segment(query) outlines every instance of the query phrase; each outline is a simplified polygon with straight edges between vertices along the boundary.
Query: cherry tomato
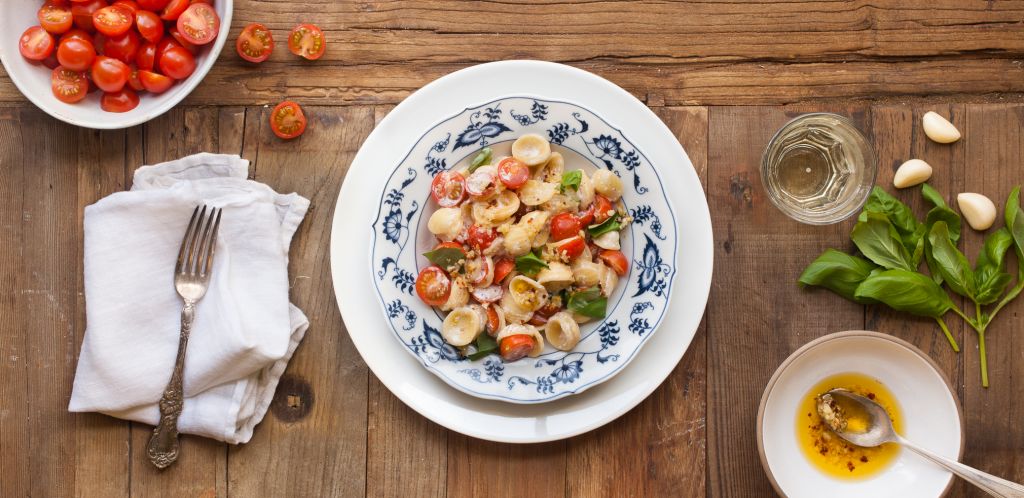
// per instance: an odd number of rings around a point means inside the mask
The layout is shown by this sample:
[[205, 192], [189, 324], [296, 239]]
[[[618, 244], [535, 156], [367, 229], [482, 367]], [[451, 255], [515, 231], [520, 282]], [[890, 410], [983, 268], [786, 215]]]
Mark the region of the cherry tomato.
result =
[[134, 31], [129, 31], [118, 37], [111, 37], [107, 38], [103, 45], [101, 52], [105, 55], [119, 60], [126, 63], [130, 63], [134, 61], [140, 45], [140, 36]]
[[220, 19], [215, 10], [210, 5], [203, 3], [193, 3], [177, 18], [177, 30], [189, 42], [195, 45], [202, 45], [213, 41], [216, 37], [220, 28]]
[[161, 12], [160, 16], [162, 20], [171, 21], [177, 20], [180, 15], [189, 7], [189, 0], [170, 0], [165, 6]]
[[495, 263], [495, 268], [494, 283], [499, 283], [513, 271], [515, 267], [514, 259], [509, 258], [500, 258]]
[[507, 187], [511, 189], [516, 189], [523, 186], [529, 180], [529, 168], [523, 163], [513, 158], [509, 157], [499, 162], [497, 167], [499, 180]]
[[138, 72], [139, 79], [142, 86], [146, 91], [156, 94], [163, 93], [174, 85], [174, 80], [166, 76], [147, 70], [140, 70]]
[[581, 222], [577, 217], [569, 213], [559, 213], [551, 218], [550, 235], [552, 241], [557, 241], [569, 238], [578, 235], [581, 228]]
[[180, 47], [182, 46], [169, 35], [163, 37], [156, 45], [156, 49], [154, 61], [154, 66], [159, 68], [159, 61], [167, 50], [174, 47]]
[[121, 5], [112, 5], [99, 9], [93, 13], [93, 23], [95, 28], [100, 32], [109, 37], [114, 37], [119, 36], [127, 32], [132, 26], [134, 22], [134, 13], [127, 8]]
[[92, 66], [91, 74], [93, 83], [101, 90], [110, 93], [117, 92], [122, 89], [127, 82], [131, 74], [130, 68], [124, 63], [119, 60], [105, 56], [97, 56]]
[[143, 38], [150, 42], [155, 43], [159, 42], [163, 36], [165, 29], [163, 22], [157, 14], [153, 12], [145, 10], [140, 10], [136, 12], [135, 21], [137, 29]]
[[168, 4], [170, 0], [137, 0], [139, 7], [146, 10], [153, 11], [158, 11], [164, 8]]
[[180, 34], [176, 27], [170, 27], [168, 30], [168, 35], [177, 42], [180, 46], [184, 48], [194, 55], [198, 52], [198, 47], [187, 40], [184, 36]]
[[165, 75], [178, 80], [182, 80], [187, 78], [194, 72], [196, 65], [194, 56], [187, 50], [181, 47], [170, 47], [159, 56], [158, 64], [160, 71]]
[[95, 28], [93, 20], [93, 14], [97, 11], [107, 6], [105, 0], [88, 0], [90, 1], [73, 3], [71, 9], [73, 20], [75, 26], [90, 33], [94, 32]]
[[285, 139], [291, 139], [299, 136], [305, 131], [307, 124], [307, 120], [301, 108], [297, 103], [290, 101], [284, 101], [276, 106], [272, 111], [270, 115], [270, 123], [272, 131], [280, 138]]
[[38, 61], [42, 61], [51, 55], [54, 50], [55, 40], [51, 34], [39, 26], [32, 26], [25, 31], [20, 38], [19, 47], [21, 55], [27, 59]]
[[435, 201], [442, 207], [450, 208], [456, 206], [466, 197], [465, 180], [460, 173], [452, 171], [440, 171], [433, 179], [431, 185], [431, 194]]
[[140, 78], [139, 80], [138, 71], [133, 69], [129, 78], [127, 85], [133, 90], [138, 91], [136, 92], [145, 90], [145, 88], [142, 84]]
[[270, 56], [272, 52], [274, 44], [270, 30], [263, 25], [258, 23], [252, 23], [243, 29], [236, 42], [236, 49], [240, 57], [250, 62], [258, 63], [267, 60]]
[[53, 70], [51, 78], [51, 88], [54, 96], [63, 102], [68, 103], [73, 103], [84, 99], [88, 92], [89, 88], [88, 80], [84, 72], [77, 72], [59, 66]]
[[596, 193], [593, 208], [594, 222], [598, 224], [602, 223], [610, 217], [610, 212], [614, 210], [612, 204], [606, 197]]
[[91, 42], [75, 37], [63, 40], [59, 45], [57, 49], [57, 57], [60, 65], [67, 69], [74, 71], [84, 71], [90, 68], [96, 56], [96, 52]]
[[139, 98], [135, 91], [128, 88], [122, 88], [120, 91], [112, 93], [105, 93], [101, 99], [101, 107], [104, 111], [118, 113], [127, 112], [135, 108], [139, 103]]
[[133, 0], [116, 0], [111, 4], [120, 6], [131, 12], [133, 16], [136, 14], [139, 9], [137, 2]]
[[580, 256], [586, 247], [586, 244], [582, 236], [576, 236], [571, 238], [562, 243], [557, 246], [557, 251], [564, 254], [571, 259]]
[[87, 32], [81, 29], [77, 28], [73, 28], [60, 36], [59, 42], [62, 42], [68, 39], [76, 38], [82, 40], [92, 43], [93, 37]]
[[315, 25], [311, 24], [300, 24], [293, 29], [289, 35], [288, 43], [289, 49], [293, 54], [303, 57], [309, 60], [319, 59], [324, 53], [326, 46], [326, 39], [321, 29]]
[[138, 69], [150, 71], [155, 67], [156, 45], [152, 42], [146, 42], [136, 53], [135, 62]]
[[534, 346], [534, 337], [524, 334], [517, 334], [504, 337], [500, 344], [500, 354], [503, 360], [511, 362], [518, 360], [528, 355]]
[[500, 324], [500, 318], [494, 306], [489, 306], [486, 308], [487, 320], [485, 326], [486, 333], [492, 337], [497, 335]]
[[43, 5], [38, 11], [37, 16], [41, 27], [52, 34], [61, 34], [70, 30], [73, 24], [73, 17], [71, 13], [71, 8], [65, 5], [56, 3], [51, 1]]
[[420, 299], [430, 306], [439, 306], [444, 304], [449, 298], [451, 291], [451, 280], [443, 270], [435, 266], [431, 266], [421, 270], [416, 280], [415, 288]]
[[479, 251], [482, 251], [490, 246], [497, 237], [497, 232], [491, 228], [481, 227], [473, 223], [467, 231], [467, 242], [471, 246]]
[[629, 266], [629, 262], [621, 251], [617, 250], [602, 250], [599, 254], [599, 258], [613, 270], [619, 276], [623, 276], [628, 272]]
[[55, 52], [42, 61], [42, 64], [49, 69], [56, 69], [59, 65], [59, 61], [57, 60]]

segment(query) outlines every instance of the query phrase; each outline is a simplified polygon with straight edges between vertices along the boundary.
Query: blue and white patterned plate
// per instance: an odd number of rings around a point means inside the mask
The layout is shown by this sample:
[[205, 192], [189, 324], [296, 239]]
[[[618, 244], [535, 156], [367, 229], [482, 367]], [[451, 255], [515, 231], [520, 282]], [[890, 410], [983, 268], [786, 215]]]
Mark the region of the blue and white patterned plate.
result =
[[[372, 227], [371, 260], [372, 275], [381, 306], [398, 341], [428, 369], [450, 385], [473, 396], [517, 403], [542, 403], [574, 394], [604, 382], [622, 370], [655, 332], [666, 311], [676, 270], [673, 266], [679, 243], [675, 215], [656, 169], [624, 133], [582, 105], [530, 96], [512, 96], [493, 100], [457, 113], [428, 129], [393, 170], [380, 197], [378, 212]], [[420, 254], [432, 248], [434, 240], [427, 230], [425, 221], [437, 206], [430, 199], [430, 182], [438, 172], [460, 167], [485, 145], [495, 150], [495, 157], [508, 154], [513, 140], [526, 132], [545, 135], [565, 157], [567, 169], [607, 168], [622, 178], [626, 187], [622, 202], [635, 221], [623, 234], [622, 249], [632, 265], [610, 300], [606, 319], [582, 326], [582, 339], [573, 351], [563, 353], [548, 346], [543, 355], [506, 364], [497, 354], [474, 362], [460, 357], [456, 349], [444, 342], [440, 333], [443, 315], [416, 298], [414, 283], [419, 270], [429, 264]]]

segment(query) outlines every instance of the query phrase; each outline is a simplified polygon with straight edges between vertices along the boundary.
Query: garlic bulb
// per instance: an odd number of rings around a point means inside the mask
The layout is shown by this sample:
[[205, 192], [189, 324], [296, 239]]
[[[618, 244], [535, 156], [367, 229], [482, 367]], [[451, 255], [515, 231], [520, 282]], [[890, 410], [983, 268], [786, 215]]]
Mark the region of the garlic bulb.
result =
[[962, 193], [957, 196], [958, 205], [964, 217], [972, 228], [979, 231], [986, 230], [992, 226], [996, 218], [996, 208], [992, 201], [984, 195], [976, 193]]
[[957, 128], [949, 121], [940, 115], [932, 111], [928, 111], [922, 118], [922, 122], [925, 133], [932, 141], [945, 144], [955, 142], [961, 138], [961, 135]]
[[910, 159], [902, 164], [898, 169], [894, 176], [893, 183], [896, 188], [904, 188], [920, 184], [926, 181], [932, 176], [933, 170], [931, 166], [923, 160], [917, 159]]

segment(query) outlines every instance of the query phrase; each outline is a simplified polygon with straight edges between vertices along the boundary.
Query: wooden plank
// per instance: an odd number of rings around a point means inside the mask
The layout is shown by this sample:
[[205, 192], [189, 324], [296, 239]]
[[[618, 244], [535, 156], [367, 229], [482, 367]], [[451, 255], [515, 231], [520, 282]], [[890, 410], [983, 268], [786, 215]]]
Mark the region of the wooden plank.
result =
[[[373, 126], [372, 108], [330, 108], [309, 106], [304, 109], [311, 123], [303, 137], [287, 142], [274, 137], [268, 126], [260, 125], [256, 179], [281, 192], [297, 192], [311, 200], [311, 208], [292, 243], [289, 273], [292, 280], [291, 300], [309, 316], [311, 326], [282, 378], [269, 414], [257, 428], [250, 444], [230, 448], [230, 493], [242, 496], [363, 496], [366, 486], [367, 370], [346, 333], [334, 298], [329, 271], [329, 245], [331, 220], [338, 191], [350, 161]], [[248, 108], [246, 115], [247, 129], [268, 119], [270, 108]]]
[[[1024, 304], [1019, 298], [999, 312], [986, 333], [990, 387], [986, 389], [980, 385], [978, 342], [972, 328], [967, 328], [964, 334], [963, 402], [966, 420], [966, 451], [963, 462], [980, 469], [1017, 482], [1024, 482], [1024, 457], [1020, 450], [1024, 445], [1024, 435], [1020, 422], [1024, 417], [1024, 400], [1020, 395], [1024, 387], [1024, 364], [1021, 360], [1024, 349], [1024, 337], [1019, 333], [1024, 326]], [[967, 106], [966, 125], [962, 127], [965, 160], [963, 191], [982, 193], [991, 198], [1000, 212], [995, 227], [1003, 226], [1003, 207], [1010, 190], [1024, 181], [1024, 106], [1016, 105]], [[968, 229], [963, 246], [972, 263], [982, 244], [983, 235]], [[972, 489], [972, 495], [984, 496]]]
[[[703, 494], [705, 488], [706, 344], [705, 329], [707, 323], [702, 323], [682, 360], [662, 385], [643, 403], [617, 420], [604, 427], [568, 441], [567, 470], [567, 496], [695, 496]], [[708, 113], [706, 107], [688, 108], [661, 108], [656, 111], [684, 146], [702, 182], [706, 188]], [[629, 455], [628, 458], [609, 458], [609, 455]]]
[[[496, 494], [505, 497], [534, 498], [544, 496], [557, 496], [565, 494], [567, 474], [570, 470], [567, 466], [565, 441], [519, 445], [489, 442], [480, 440], [449, 431], [448, 450], [447, 497], [452, 498], [472, 498], [490, 496]], [[581, 469], [571, 469], [575, 472]]]
[[[810, 340], [830, 332], [863, 327], [863, 308], [825, 291], [799, 291], [796, 281], [803, 268], [825, 248], [847, 240], [852, 221], [821, 227], [804, 225], [788, 218], [769, 202], [760, 183], [759, 167], [762, 151], [772, 134], [788, 120], [808, 110], [802, 108], [712, 107], [709, 114], [708, 191], [715, 237], [715, 269], [707, 317], [708, 331], [707, 427], [708, 491], [710, 495], [746, 496], [768, 494], [772, 491], [759, 463], [755, 437], [757, 403], [771, 374], [790, 353]], [[839, 110], [863, 129], [871, 121], [864, 108], [854, 107]], [[742, 313], [737, 313], [737, 303], [742, 303]]]
[[[447, 430], [423, 417], [407, 406], [390, 392], [371, 372], [368, 380], [366, 496], [371, 497], [446, 497], [447, 448]], [[379, 123], [393, 106], [380, 106], [374, 109], [375, 123]]]

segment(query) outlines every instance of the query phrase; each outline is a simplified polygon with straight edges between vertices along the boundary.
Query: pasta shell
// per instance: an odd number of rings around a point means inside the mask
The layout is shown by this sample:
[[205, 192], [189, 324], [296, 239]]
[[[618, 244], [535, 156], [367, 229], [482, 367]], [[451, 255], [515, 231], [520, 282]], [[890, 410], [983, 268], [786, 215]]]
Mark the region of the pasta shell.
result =
[[544, 286], [532, 279], [523, 275], [518, 275], [511, 280], [509, 284], [509, 294], [514, 302], [523, 310], [531, 311], [535, 311], [546, 304], [548, 300], [548, 293]]
[[558, 151], [552, 151], [547, 162], [541, 170], [543, 174], [542, 180], [551, 183], [559, 184], [562, 179], [564, 171], [564, 158]]
[[620, 250], [620, 233], [617, 231], [609, 231], [593, 239], [594, 244], [602, 249], [613, 250]]
[[506, 321], [511, 324], [520, 324], [525, 322], [532, 318], [533, 312], [530, 310], [526, 310], [519, 306], [511, 296], [509, 292], [505, 292], [500, 301], [500, 307], [504, 313]]
[[599, 284], [603, 276], [602, 271], [603, 266], [588, 260], [579, 259], [572, 266], [573, 277], [576, 285], [580, 287], [591, 287]]
[[498, 322], [497, 326], [494, 330], [490, 330], [487, 326], [486, 318], [485, 320], [485, 330], [490, 336], [495, 337], [506, 325], [506, 321], [505, 314], [502, 308], [496, 305], [491, 306], [498, 318]]
[[557, 186], [552, 183], [548, 183], [535, 180], [528, 180], [519, 190], [519, 196], [522, 203], [528, 206], [537, 206], [546, 202], [552, 198], [557, 191]]
[[463, 227], [462, 211], [458, 208], [441, 208], [431, 214], [428, 223], [428, 230], [433, 234], [446, 241], [450, 241], [457, 237]]
[[485, 322], [481, 317], [480, 312], [469, 306], [463, 306], [455, 309], [448, 314], [443, 323], [441, 334], [445, 341], [454, 346], [464, 346], [470, 344], [483, 330], [483, 326]]
[[575, 321], [570, 313], [566, 311], [562, 311], [555, 314], [549, 318], [545, 326], [545, 335], [548, 342], [557, 349], [565, 351], [570, 350], [576, 346], [580, 339], [580, 331], [579, 324]]
[[536, 281], [552, 292], [560, 290], [565, 288], [572, 284], [574, 280], [572, 270], [568, 265], [557, 262], [550, 262], [548, 268], [541, 270], [537, 276]]
[[556, 193], [546, 202], [541, 204], [540, 208], [552, 214], [552, 215], [564, 212], [574, 212], [578, 210], [580, 206], [580, 203], [576, 196], [570, 192], [567, 194]]
[[441, 310], [446, 311], [452, 310], [464, 306], [468, 303], [469, 293], [463, 281], [461, 279], [453, 281], [450, 294], [448, 299], [440, 308]]
[[532, 237], [524, 227], [516, 225], [511, 227], [504, 236], [503, 246], [508, 254], [514, 257], [523, 255], [530, 251], [532, 247]]
[[535, 166], [546, 162], [549, 158], [551, 153], [550, 144], [546, 139], [537, 134], [526, 134], [521, 136], [513, 142], [512, 149], [512, 157], [529, 166]]
[[618, 283], [619, 277], [612, 269], [604, 265], [599, 265], [601, 274], [599, 284], [602, 294], [606, 297], [610, 297], [614, 291]]
[[601, 169], [594, 172], [592, 179], [594, 190], [609, 200], [613, 202], [617, 200], [622, 196], [623, 190], [622, 180], [611, 171], [603, 169]]
[[586, 172], [581, 170], [581, 179], [579, 187], [576, 189], [575, 194], [579, 201], [579, 207], [586, 208], [593, 203], [595, 196], [595, 192], [594, 185], [590, 177]]
[[487, 201], [474, 202], [472, 206], [472, 215], [474, 222], [479, 225], [488, 226], [498, 225], [512, 217], [520, 207], [520, 201], [515, 192], [506, 190]]

